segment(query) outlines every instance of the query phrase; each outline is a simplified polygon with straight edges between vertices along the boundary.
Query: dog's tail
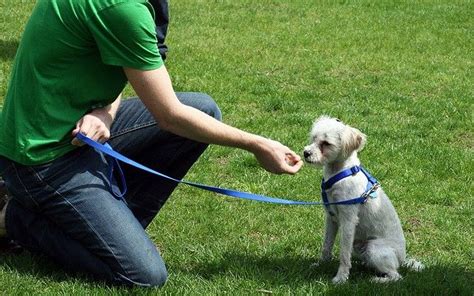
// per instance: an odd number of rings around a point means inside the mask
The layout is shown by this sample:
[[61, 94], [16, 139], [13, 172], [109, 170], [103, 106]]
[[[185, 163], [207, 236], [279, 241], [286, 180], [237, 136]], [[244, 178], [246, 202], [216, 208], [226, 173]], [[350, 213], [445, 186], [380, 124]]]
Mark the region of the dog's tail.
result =
[[417, 272], [422, 271], [425, 267], [421, 262], [415, 259], [411, 258], [407, 258], [403, 264], [403, 266]]

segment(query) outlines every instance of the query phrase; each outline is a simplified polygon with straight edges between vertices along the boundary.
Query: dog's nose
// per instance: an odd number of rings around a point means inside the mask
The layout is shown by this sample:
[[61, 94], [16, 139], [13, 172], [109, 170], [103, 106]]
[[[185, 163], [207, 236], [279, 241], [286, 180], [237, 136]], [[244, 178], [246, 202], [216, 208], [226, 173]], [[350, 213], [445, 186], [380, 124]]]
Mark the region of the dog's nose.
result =
[[304, 153], [304, 157], [307, 158], [311, 156], [312, 155], [311, 151], [309, 151], [305, 150]]

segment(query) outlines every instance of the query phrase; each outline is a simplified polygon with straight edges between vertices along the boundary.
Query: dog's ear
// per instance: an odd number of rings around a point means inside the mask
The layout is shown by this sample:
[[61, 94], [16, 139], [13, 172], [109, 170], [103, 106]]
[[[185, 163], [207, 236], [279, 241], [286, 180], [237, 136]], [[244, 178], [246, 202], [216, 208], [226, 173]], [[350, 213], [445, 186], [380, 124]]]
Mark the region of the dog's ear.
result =
[[354, 151], [358, 151], [362, 150], [366, 142], [366, 135], [364, 134], [359, 130], [355, 128], [349, 127], [347, 127], [344, 131], [342, 139], [342, 149], [343, 155], [345, 158], [350, 156], [350, 154]]

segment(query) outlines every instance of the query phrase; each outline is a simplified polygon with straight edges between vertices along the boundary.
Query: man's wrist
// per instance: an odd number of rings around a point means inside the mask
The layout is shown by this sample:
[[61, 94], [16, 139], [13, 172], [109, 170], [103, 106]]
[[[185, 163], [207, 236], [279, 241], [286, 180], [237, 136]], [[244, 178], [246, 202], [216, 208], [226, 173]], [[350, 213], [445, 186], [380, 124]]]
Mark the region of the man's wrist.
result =
[[116, 115], [111, 112], [110, 111], [110, 107], [102, 107], [104, 108], [100, 108], [92, 110], [89, 114], [99, 118], [102, 121], [108, 126], [110, 126], [112, 123]]
[[255, 154], [262, 150], [262, 146], [263, 147], [266, 140], [265, 138], [258, 135], [251, 134], [247, 134], [249, 135], [245, 141], [243, 141], [243, 146], [240, 148], [242, 148], [254, 154]]

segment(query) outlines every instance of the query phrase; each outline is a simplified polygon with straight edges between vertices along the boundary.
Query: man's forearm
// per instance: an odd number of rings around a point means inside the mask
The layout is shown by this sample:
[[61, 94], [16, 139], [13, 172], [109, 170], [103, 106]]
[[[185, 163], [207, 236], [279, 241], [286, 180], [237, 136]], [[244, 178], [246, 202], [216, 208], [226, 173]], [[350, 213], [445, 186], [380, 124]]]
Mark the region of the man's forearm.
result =
[[175, 94], [168, 75], [166, 69], [163, 67], [157, 70], [145, 72], [137, 70], [129, 69], [125, 70], [130, 82], [140, 98], [155, 117], [161, 128], [179, 135], [188, 138], [201, 142], [235, 147], [253, 151], [260, 137], [243, 131], [225, 124], [205, 114], [198, 110], [180, 103]]

